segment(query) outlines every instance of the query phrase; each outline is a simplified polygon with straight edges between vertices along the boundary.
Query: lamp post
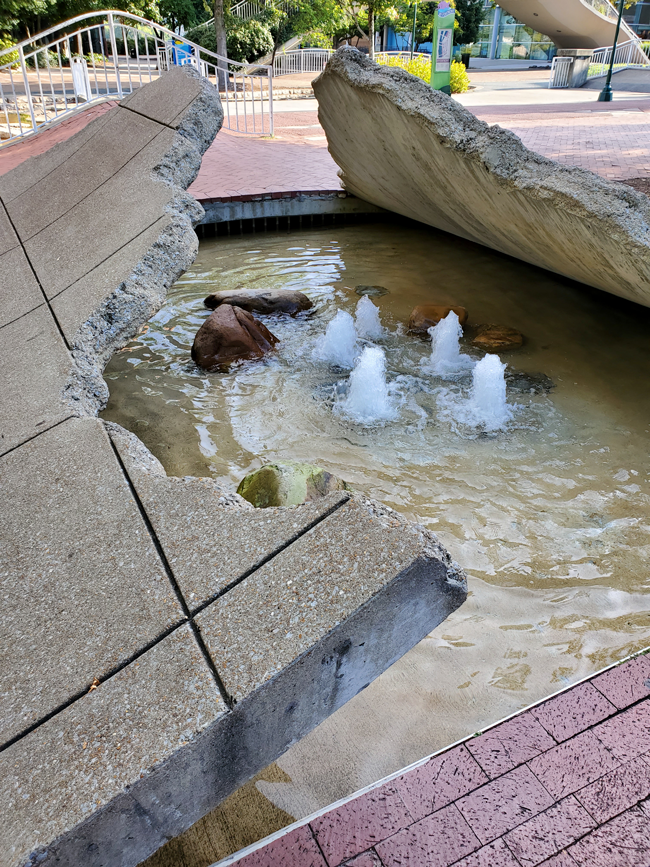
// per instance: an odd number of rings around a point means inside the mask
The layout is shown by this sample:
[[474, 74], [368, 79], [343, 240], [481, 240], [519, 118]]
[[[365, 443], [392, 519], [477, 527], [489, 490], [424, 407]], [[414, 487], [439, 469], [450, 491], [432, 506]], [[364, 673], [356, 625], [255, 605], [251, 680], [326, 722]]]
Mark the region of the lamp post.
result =
[[411, 43], [410, 50], [410, 58], [412, 61], [414, 54], [414, 50], [416, 27], [416, 23], [418, 2], [415, 1], [414, 8]]
[[607, 102], [612, 101], [613, 97], [613, 94], [611, 86], [611, 81], [617, 45], [620, 29], [624, 4], [624, 0], [620, 0], [619, 11], [610, 61], [606, 82], [604, 87], [598, 97], [598, 101]]

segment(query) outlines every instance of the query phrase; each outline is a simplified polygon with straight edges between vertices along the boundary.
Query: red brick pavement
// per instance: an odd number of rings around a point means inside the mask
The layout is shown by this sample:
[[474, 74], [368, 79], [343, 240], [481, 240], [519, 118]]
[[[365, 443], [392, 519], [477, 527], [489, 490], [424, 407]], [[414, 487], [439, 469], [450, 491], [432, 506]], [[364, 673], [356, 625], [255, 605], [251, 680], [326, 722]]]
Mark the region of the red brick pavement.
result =
[[576, 686], [500, 724], [279, 835], [267, 844], [225, 861], [243, 867], [477, 867], [646, 867], [650, 864], [650, 656], [642, 655]]

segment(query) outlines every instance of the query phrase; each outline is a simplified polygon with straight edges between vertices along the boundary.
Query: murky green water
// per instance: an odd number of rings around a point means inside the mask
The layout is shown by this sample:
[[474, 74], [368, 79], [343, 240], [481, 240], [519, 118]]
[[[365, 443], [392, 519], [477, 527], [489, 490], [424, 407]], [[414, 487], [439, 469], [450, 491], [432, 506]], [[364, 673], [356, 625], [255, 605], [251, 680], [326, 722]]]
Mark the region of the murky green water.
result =
[[[303, 815], [650, 643], [650, 497], [649, 312], [435, 231], [381, 225], [277, 235], [261, 235], [204, 242], [194, 267], [175, 285], [165, 306], [139, 337], [113, 359], [106, 372], [112, 396], [104, 415], [135, 432], [172, 474], [210, 475], [234, 487], [249, 470], [275, 458], [315, 461], [363, 491], [429, 526], [468, 572], [471, 595], [465, 606], [367, 689], [286, 754], [280, 762], [293, 783], [258, 783], [260, 790], [293, 816]], [[509, 393], [518, 410], [509, 429], [493, 437], [457, 429], [440, 411], [441, 383], [419, 370], [429, 346], [404, 332], [409, 313], [419, 302], [465, 305], [472, 321], [510, 325], [526, 334], [525, 348], [502, 357], [517, 371], [546, 374], [557, 385], [550, 395]], [[364, 428], [332, 413], [331, 388], [344, 375], [312, 360], [312, 348], [338, 307], [352, 312], [359, 298], [352, 289], [358, 284], [381, 284], [390, 293], [374, 299], [390, 332], [384, 340], [389, 380], [400, 402], [400, 420], [378, 428]], [[200, 372], [188, 358], [194, 334], [208, 314], [201, 302], [210, 291], [243, 286], [301, 288], [316, 302], [314, 314], [296, 320], [267, 318], [265, 323], [282, 340], [278, 352], [265, 361], [245, 364], [227, 374]], [[467, 384], [453, 386], [461, 395]]]

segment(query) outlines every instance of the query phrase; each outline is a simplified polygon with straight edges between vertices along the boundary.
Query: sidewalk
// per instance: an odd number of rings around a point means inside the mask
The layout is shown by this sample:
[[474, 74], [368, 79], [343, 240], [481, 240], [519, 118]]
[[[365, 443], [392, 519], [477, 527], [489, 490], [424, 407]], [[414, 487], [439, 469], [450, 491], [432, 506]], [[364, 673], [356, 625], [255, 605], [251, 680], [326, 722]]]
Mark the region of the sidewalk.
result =
[[509, 867], [646, 867], [650, 862], [650, 657], [642, 655], [576, 686], [371, 788], [219, 863], [253, 867]]

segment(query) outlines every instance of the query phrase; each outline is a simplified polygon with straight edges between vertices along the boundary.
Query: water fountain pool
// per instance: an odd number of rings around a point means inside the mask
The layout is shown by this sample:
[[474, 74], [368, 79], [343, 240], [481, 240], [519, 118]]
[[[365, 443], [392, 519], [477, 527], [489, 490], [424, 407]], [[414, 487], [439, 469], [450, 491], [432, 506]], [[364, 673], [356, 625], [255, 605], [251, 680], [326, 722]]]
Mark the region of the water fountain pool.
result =
[[[278, 763], [293, 782], [259, 782], [258, 789], [292, 816], [304, 815], [650, 643], [649, 504], [650, 355], [646, 350], [650, 312], [433, 230], [378, 225], [288, 234], [248, 236], [203, 242], [195, 265], [173, 288], [167, 305], [151, 320], [146, 330], [113, 359], [105, 372], [112, 396], [104, 416], [134, 431], [173, 475], [210, 475], [234, 488], [244, 474], [265, 462], [285, 458], [318, 463], [362, 491], [432, 528], [469, 574], [470, 597], [462, 608], [375, 682], [294, 747]], [[501, 323], [521, 330], [528, 339], [523, 349], [502, 358], [518, 376], [518, 390], [506, 392], [513, 417], [502, 420], [503, 431], [470, 425], [459, 410], [481, 395], [472, 391], [472, 371], [447, 381], [421, 367], [431, 356], [431, 344], [404, 333], [411, 308], [422, 303], [466, 306], [472, 323]], [[189, 346], [208, 313], [200, 302], [209, 291], [243, 286], [304, 289], [316, 304], [315, 313], [294, 320], [265, 317], [266, 325], [282, 339], [277, 351], [263, 362], [247, 363], [226, 374], [204, 373], [189, 362]], [[382, 424], [354, 420], [338, 409], [352, 394], [350, 370], [371, 339], [385, 353], [387, 398], [397, 417]], [[346, 362], [313, 358], [314, 347], [339, 309], [354, 328], [358, 284], [387, 287], [389, 294], [373, 296], [385, 330], [380, 338], [361, 337]], [[557, 385], [549, 396], [535, 387], [541, 371]], [[463, 337], [460, 353], [481, 360]]]

